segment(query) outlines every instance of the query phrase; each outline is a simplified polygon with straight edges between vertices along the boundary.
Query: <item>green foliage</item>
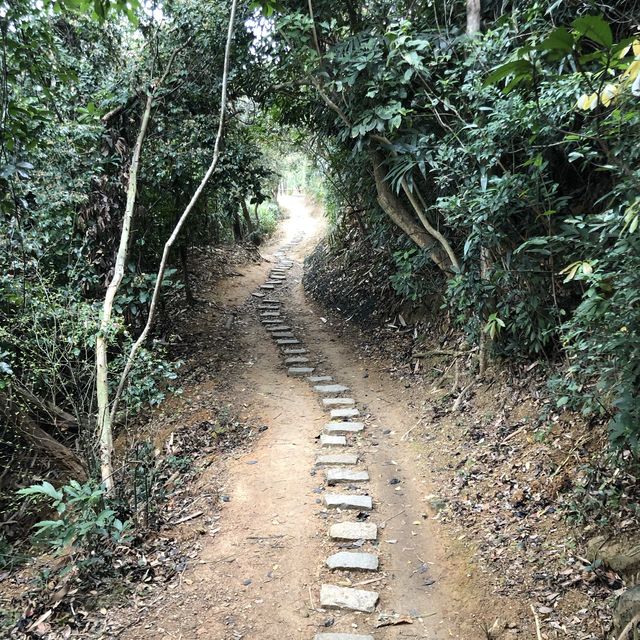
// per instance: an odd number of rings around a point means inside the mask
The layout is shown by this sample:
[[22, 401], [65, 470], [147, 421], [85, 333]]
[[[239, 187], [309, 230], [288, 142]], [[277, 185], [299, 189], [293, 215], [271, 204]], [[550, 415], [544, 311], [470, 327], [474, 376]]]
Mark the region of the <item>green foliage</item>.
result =
[[45, 481], [38, 485], [34, 485], [19, 490], [18, 494], [25, 498], [41, 498], [58, 516], [54, 519], [42, 520], [34, 525], [36, 532], [33, 540], [46, 544], [57, 554], [70, 550], [89, 556], [93, 553], [103, 554], [116, 545], [127, 543], [130, 523], [121, 521], [116, 515], [115, 511], [106, 504], [104, 489], [90, 482], [83, 484], [73, 481], [58, 490]]
[[260, 226], [258, 231], [262, 237], [268, 237], [273, 234], [281, 217], [281, 212], [277, 202], [267, 201], [257, 205], [257, 213]]
[[508, 19], [483, 2], [483, 33], [466, 38], [462, 3], [445, 19], [434, 5], [383, 2], [348, 8], [327, 0], [313, 3], [321, 52], [319, 56], [307, 13], [293, 2], [276, 9], [276, 27], [286, 54], [278, 65], [282, 80], [313, 77], [314, 101], [306, 84], [292, 99], [290, 90], [274, 103], [285, 121], [314, 130], [314, 153], [321, 156], [335, 226], [333, 246], [338, 250], [347, 240], [354, 220], [374, 242], [399, 234], [376, 204], [376, 188], [371, 179], [373, 149], [382, 159], [388, 185], [420, 227], [419, 213], [444, 236], [460, 264], [439, 282], [440, 295], [433, 295], [429, 253], [443, 247], [433, 235], [433, 246], [408, 250], [402, 242], [390, 245], [397, 268], [389, 277], [396, 291], [417, 305], [441, 304], [472, 342], [488, 336], [494, 357], [569, 359], [552, 386], [559, 405], [610, 418], [612, 443], [637, 451], [640, 413], [637, 292], [639, 139], [640, 43], [633, 28], [638, 6], [627, 2], [614, 10], [604, 3], [524, 2], [510, 7]]

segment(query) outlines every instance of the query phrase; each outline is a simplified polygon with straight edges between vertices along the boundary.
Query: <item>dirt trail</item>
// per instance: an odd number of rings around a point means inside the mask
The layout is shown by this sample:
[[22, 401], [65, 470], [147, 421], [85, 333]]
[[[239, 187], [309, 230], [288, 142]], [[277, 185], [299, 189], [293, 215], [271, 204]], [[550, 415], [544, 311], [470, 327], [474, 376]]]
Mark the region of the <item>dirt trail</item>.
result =
[[[229, 379], [229, 394], [245, 413], [268, 427], [251, 450], [225, 463], [226, 493], [216, 528], [198, 542], [202, 550], [163, 604], [121, 636], [127, 638], [187, 638], [267, 640], [314, 638], [317, 633], [344, 633], [384, 640], [407, 638], [481, 638], [480, 628], [468, 620], [468, 603], [481, 601], [469, 577], [470, 569], [437, 540], [437, 534], [430, 521], [426, 486], [416, 471], [419, 454], [401, 438], [420, 418], [401, 385], [391, 382], [383, 370], [359, 356], [355, 348], [335, 338], [320, 309], [305, 298], [302, 286], [302, 260], [324, 230], [322, 219], [299, 197], [288, 197], [282, 203], [289, 214], [277, 238], [262, 252], [267, 262], [247, 269], [241, 277], [225, 283], [217, 295], [218, 301], [236, 312], [242, 327], [243, 368], [237, 378]], [[306, 375], [290, 376], [285, 361], [287, 348], [308, 350], [298, 356], [309, 360], [291, 366], [314, 367], [313, 375], [332, 376], [331, 382], [346, 385], [361, 415], [353, 419], [364, 424], [363, 432], [347, 436], [348, 447], [321, 447], [318, 437], [331, 416]], [[320, 607], [321, 584], [351, 587], [379, 593], [379, 601], [373, 614]], [[369, 482], [327, 487], [324, 468], [315, 467], [316, 456], [344, 452], [358, 454], [356, 469], [368, 471]], [[368, 572], [326, 569], [325, 558], [341, 550], [378, 555], [380, 570]], [[377, 524], [377, 539], [373, 541], [339, 542], [328, 538], [331, 524], [346, 522]], [[372, 511], [326, 509], [322, 499], [325, 493], [372, 496]], [[301, 344], [277, 345], [262, 320], [281, 320]], [[374, 628], [382, 614], [397, 615], [411, 624]], [[272, 289], [260, 289], [274, 264], [284, 276]], [[262, 316], [265, 298], [279, 301], [280, 316]], [[285, 246], [291, 269], [279, 252]], [[251, 294], [262, 291], [262, 300]]]

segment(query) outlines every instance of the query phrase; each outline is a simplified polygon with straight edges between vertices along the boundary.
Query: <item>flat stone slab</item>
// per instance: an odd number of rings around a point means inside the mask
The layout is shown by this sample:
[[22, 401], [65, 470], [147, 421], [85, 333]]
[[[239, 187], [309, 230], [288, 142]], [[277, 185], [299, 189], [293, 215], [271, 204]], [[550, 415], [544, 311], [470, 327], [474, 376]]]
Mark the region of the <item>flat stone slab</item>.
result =
[[329, 535], [332, 539], [339, 540], [377, 540], [377, 524], [366, 522], [341, 522], [330, 526]]
[[251, 295], [257, 298], [264, 298], [265, 294], [261, 292], [252, 292], [252, 294]]
[[291, 329], [291, 327], [286, 326], [282, 324], [276, 324], [278, 325], [274, 325], [267, 327], [267, 331], [273, 332], [282, 331], [287, 331]]
[[284, 321], [280, 318], [262, 318], [261, 321], [263, 325], [279, 325], [283, 323]]
[[334, 585], [322, 584], [320, 592], [320, 606], [326, 608], [334, 608], [345, 609], [370, 613], [374, 611], [379, 598], [379, 593], [375, 592], [343, 587], [339, 587]]
[[286, 275], [282, 274], [274, 273], [273, 272], [270, 274], [270, 278], [273, 280], [284, 280], [286, 279]]
[[283, 348], [283, 353], [289, 355], [301, 354], [305, 354], [308, 353], [308, 350], [304, 348], [285, 348], [284, 350]]
[[283, 345], [300, 344], [300, 341], [294, 338], [280, 338], [282, 339], [277, 339], [276, 342], [279, 345]]
[[260, 310], [277, 310], [279, 309], [279, 305], [273, 304], [260, 304], [256, 307]]
[[339, 384], [327, 384], [323, 385], [315, 385], [313, 390], [321, 394], [337, 394], [346, 392], [350, 390], [349, 387]]
[[314, 636], [314, 640], [374, 640], [373, 636], [367, 635], [362, 635], [343, 633], [319, 633]]
[[331, 418], [347, 418], [356, 417], [360, 415], [359, 409], [355, 408], [338, 408], [336, 409], [332, 409], [330, 413]]
[[280, 315], [280, 311], [278, 310], [273, 310], [269, 311], [262, 311], [260, 314], [261, 317], [279, 317]]
[[331, 422], [324, 425], [324, 430], [327, 435], [339, 435], [343, 434], [360, 432], [364, 430], [364, 423], [358, 422]]
[[313, 372], [315, 368], [307, 367], [288, 367], [288, 374], [294, 376], [303, 376]]
[[294, 338], [295, 337], [293, 333], [284, 331], [285, 332], [273, 332], [270, 336], [275, 339], [290, 338]]
[[358, 471], [349, 469], [335, 468], [335, 469], [326, 469], [326, 476], [327, 484], [331, 486], [336, 484], [345, 483], [365, 482], [369, 481], [369, 475], [367, 471]]
[[338, 446], [342, 447], [347, 445], [346, 438], [345, 436], [341, 436], [329, 435], [322, 434], [320, 437], [320, 442], [321, 446], [325, 447]]
[[326, 382], [330, 382], [334, 379], [330, 376], [309, 376], [307, 379], [312, 383]]
[[358, 454], [346, 453], [344, 454], [333, 454], [321, 455], [316, 458], [315, 466], [342, 465], [355, 465], [358, 461]]
[[330, 398], [323, 398], [322, 401], [323, 405], [330, 407], [350, 405], [355, 405], [355, 401], [353, 398], [343, 397], [334, 397]]
[[333, 508], [350, 509], [370, 511], [373, 508], [371, 496], [365, 495], [334, 494], [324, 494], [324, 499], [325, 505], [329, 508]]
[[289, 365], [290, 364], [301, 364], [308, 363], [310, 359], [303, 356], [290, 356], [292, 357], [287, 357], [285, 360], [285, 364]]
[[345, 551], [334, 554], [326, 559], [326, 565], [331, 569], [359, 570], [366, 571], [377, 571], [379, 566], [379, 559], [377, 555], [368, 553], [350, 552]]
[[274, 285], [266, 283], [261, 285], [260, 286], [261, 289], [270, 290], [274, 289]]

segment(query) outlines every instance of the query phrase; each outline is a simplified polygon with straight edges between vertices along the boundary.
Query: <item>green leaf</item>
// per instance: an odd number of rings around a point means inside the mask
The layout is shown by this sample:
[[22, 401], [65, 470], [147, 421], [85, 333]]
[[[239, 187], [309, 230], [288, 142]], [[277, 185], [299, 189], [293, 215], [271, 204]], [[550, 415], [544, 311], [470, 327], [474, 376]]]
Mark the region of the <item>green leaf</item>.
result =
[[502, 65], [493, 70], [485, 80], [483, 84], [485, 86], [494, 85], [511, 75], [515, 75], [519, 76], [532, 74], [534, 68], [531, 62], [527, 60], [515, 60]]
[[558, 28], [551, 32], [539, 46], [538, 49], [542, 51], [555, 51], [569, 53], [572, 51], [575, 43], [574, 39], [571, 33], [564, 28]]
[[40, 485], [33, 485], [29, 487], [18, 490], [18, 494], [22, 496], [39, 495], [46, 495], [57, 501], [62, 500], [63, 496], [62, 492], [56, 490], [51, 483], [45, 481]]
[[583, 16], [573, 21], [572, 25], [577, 34], [588, 38], [594, 42], [608, 48], [612, 46], [613, 42], [613, 35], [609, 24], [601, 16]]

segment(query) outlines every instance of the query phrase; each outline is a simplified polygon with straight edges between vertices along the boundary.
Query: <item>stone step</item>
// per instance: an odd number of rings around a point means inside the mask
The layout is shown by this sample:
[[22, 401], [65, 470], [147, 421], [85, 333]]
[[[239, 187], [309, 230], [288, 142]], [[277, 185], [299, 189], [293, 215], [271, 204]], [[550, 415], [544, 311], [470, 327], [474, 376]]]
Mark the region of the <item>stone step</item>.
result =
[[279, 345], [287, 345], [300, 344], [300, 341], [294, 338], [286, 338], [282, 339], [277, 339], [276, 342]]
[[358, 454], [346, 453], [344, 454], [331, 454], [321, 455], [316, 458], [315, 466], [342, 465], [355, 465], [358, 461]]
[[374, 611], [379, 598], [379, 593], [375, 592], [343, 587], [339, 587], [334, 585], [322, 584], [320, 592], [320, 606], [326, 608], [334, 608], [345, 609], [370, 613]]
[[310, 376], [307, 378], [309, 382], [314, 383], [325, 382], [329, 382], [333, 380], [334, 379], [330, 376], [325, 375], [321, 376]]
[[267, 294], [260, 292], [252, 292], [252, 294], [251, 295], [257, 298], [262, 299]]
[[292, 357], [287, 357], [285, 360], [285, 364], [287, 365], [308, 363], [310, 359], [303, 356], [290, 356]]
[[349, 387], [339, 384], [331, 384], [327, 385], [315, 385], [313, 390], [321, 394], [337, 394], [346, 392], [350, 390]]
[[278, 310], [274, 310], [270, 311], [263, 311], [259, 314], [262, 318], [273, 317], [280, 317], [280, 311]]
[[269, 280], [264, 284], [271, 285], [279, 285], [283, 284], [282, 281], [276, 280]]
[[324, 432], [328, 435], [343, 435], [343, 434], [360, 432], [364, 430], [364, 423], [358, 422], [330, 422], [324, 425]]
[[377, 540], [377, 524], [366, 522], [342, 522], [330, 526], [329, 535], [334, 540]]
[[268, 304], [280, 305], [282, 304], [281, 301], [275, 298], [267, 298], [265, 297], [262, 301], [263, 303]]
[[355, 401], [353, 398], [341, 397], [334, 397], [330, 398], [323, 398], [322, 402], [325, 407], [330, 407], [350, 405], [355, 405]]
[[330, 414], [331, 418], [350, 418], [359, 416], [361, 414], [357, 408], [338, 408], [336, 409], [331, 409]]
[[323, 494], [325, 505], [329, 508], [351, 509], [369, 511], [373, 508], [371, 496], [365, 495], [332, 494], [331, 494]]
[[[307, 375], [314, 372], [314, 368], [310, 367], [289, 367], [287, 371], [289, 375], [294, 376], [302, 376]], [[279, 345], [282, 341], [278, 341]]]
[[295, 337], [293, 333], [291, 332], [283, 331], [285, 332], [275, 332], [271, 333], [271, 337], [274, 339], [293, 338]]
[[273, 280], [286, 280], [286, 275], [272, 272], [269, 277]]
[[260, 287], [261, 289], [270, 290], [274, 289], [274, 285], [265, 283], [265, 284], [260, 285]]
[[263, 310], [271, 310], [271, 311], [280, 309], [278, 305], [270, 304], [259, 304], [256, 309]]
[[263, 325], [280, 325], [284, 322], [283, 319], [279, 318], [262, 318], [261, 321]]
[[291, 329], [291, 327], [286, 326], [282, 324], [277, 324], [279, 325], [274, 325], [267, 327], [266, 331], [272, 332], [283, 331], [287, 331]]
[[354, 634], [346, 633], [319, 633], [314, 636], [314, 640], [374, 640], [373, 636], [367, 635]]
[[309, 353], [307, 349], [303, 348], [286, 348], [282, 350], [284, 354], [290, 355], [303, 354]]
[[337, 436], [321, 434], [320, 438], [320, 445], [324, 447], [330, 447], [334, 446], [343, 447], [347, 445], [346, 436]]
[[369, 481], [369, 475], [367, 471], [336, 468], [334, 469], [326, 469], [326, 476], [327, 484], [331, 486], [338, 484], [361, 482], [365, 482]]
[[326, 560], [326, 565], [331, 569], [337, 569], [361, 571], [377, 571], [379, 567], [379, 559], [377, 555], [369, 553], [343, 551], [332, 555]]

